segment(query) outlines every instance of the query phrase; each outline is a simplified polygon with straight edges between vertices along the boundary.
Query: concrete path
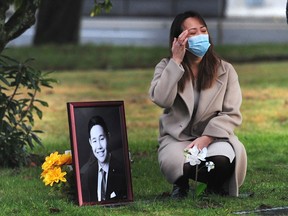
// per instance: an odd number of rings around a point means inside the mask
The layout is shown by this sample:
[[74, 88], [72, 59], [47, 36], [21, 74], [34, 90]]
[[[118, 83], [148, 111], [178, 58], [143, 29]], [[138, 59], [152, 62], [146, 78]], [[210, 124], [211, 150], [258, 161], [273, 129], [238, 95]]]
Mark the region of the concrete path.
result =
[[[169, 31], [172, 19], [134, 18], [101, 18], [86, 18], [81, 21], [80, 40], [81, 44], [91, 43], [96, 44], [131, 45], [136, 46], [168, 46]], [[285, 18], [227, 18], [222, 20], [212, 19], [206, 20], [210, 33], [214, 40], [215, 44], [242, 44], [265, 43], [288, 43], [288, 26]], [[18, 38], [12, 41], [9, 45], [14, 46], [31, 45], [34, 32], [34, 27], [32, 27]]]

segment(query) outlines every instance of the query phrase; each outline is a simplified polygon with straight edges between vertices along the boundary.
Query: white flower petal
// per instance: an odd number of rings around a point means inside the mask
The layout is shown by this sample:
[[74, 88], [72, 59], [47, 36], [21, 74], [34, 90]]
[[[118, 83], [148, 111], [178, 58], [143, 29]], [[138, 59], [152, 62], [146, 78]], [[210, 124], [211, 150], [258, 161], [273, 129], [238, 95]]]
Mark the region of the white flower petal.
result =
[[196, 161], [196, 165], [197, 163], [199, 165], [201, 162], [198, 158]]
[[191, 166], [195, 166], [196, 164], [196, 162], [195, 161], [191, 161], [189, 162]]
[[197, 159], [194, 158], [189, 161], [189, 162], [191, 166], [194, 166], [201, 163], [201, 161], [196, 158]]
[[207, 159], [205, 159], [207, 155], [207, 149], [206, 147], [204, 148], [200, 151], [199, 150], [197, 147], [198, 146], [193, 146], [193, 148], [188, 149], [184, 149], [184, 152], [185, 162], [189, 162], [191, 166], [198, 165], [202, 162], [200, 161], [204, 161]]
[[209, 162], [206, 162], [205, 166], [207, 167], [208, 172], [210, 172], [210, 170], [215, 168], [215, 164], [211, 161], [207, 161]]
[[207, 148], [206, 147], [204, 148], [200, 151], [198, 155], [198, 159], [202, 160], [203, 161], [207, 160], [205, 159], [207, 155]]
[[195, 146], [192, 147], [194, 148], [190, 148], [189, 151], [191, 155], [193, 155], [197, 156], [199, 152], [198, 148]]

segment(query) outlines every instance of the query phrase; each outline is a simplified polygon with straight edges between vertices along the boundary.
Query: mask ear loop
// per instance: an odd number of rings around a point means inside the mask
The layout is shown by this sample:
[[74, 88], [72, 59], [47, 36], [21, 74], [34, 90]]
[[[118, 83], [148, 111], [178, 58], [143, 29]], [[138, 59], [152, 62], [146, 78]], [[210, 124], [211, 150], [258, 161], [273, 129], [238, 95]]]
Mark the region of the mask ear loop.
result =
[[185, 49], [185, 50], [194, 55], [186, 46]]

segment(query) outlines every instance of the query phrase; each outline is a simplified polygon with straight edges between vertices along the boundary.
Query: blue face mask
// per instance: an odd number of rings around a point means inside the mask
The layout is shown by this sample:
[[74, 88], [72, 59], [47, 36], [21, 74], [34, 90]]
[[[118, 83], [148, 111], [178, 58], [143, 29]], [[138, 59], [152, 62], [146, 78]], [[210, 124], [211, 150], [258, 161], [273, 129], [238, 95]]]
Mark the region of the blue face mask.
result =
[[199, 57], [203, 57], [206, 53], [211, 44], [209, 42], [209, 38], [208, 34], [199, 34], [201, 35], [193, 36], [188, 38], [188, 46], [187, 50], [194, 54], [195, 55]]

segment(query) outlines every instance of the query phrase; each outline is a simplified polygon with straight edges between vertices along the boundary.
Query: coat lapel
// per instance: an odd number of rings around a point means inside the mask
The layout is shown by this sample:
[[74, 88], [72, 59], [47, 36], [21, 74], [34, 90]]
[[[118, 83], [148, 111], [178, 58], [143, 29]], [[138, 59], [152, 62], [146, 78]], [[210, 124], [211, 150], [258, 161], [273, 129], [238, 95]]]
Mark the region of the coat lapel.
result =
[[220, 91], [221, 91], [223, 84], [218, 78], [215, 83], [211, 88], [201, 91], [199, 99], [199, 103], [197, 111], [195, 117], [195, 123], [198, 123], [205, 115], [207, 111], [213, 103]]
[[[218, 70], [218, 78], [217, 78], [215, 83], [211, 88], [201, 91], [200, 95], [199, 100], [198, 108], [195, 117], [194, 122], [197, 123], [203, 118], [207, 111], [213, 103], [217, 96], [220, 92], [223, 86], [223, 82], [220, 78], [222, 74], [226, 72], [221, 63]], [[184, 91], [179, 93], [180, 97], [181, 96], [185, 103], [188, 109], [189, 113], [189, 118], [191, 119], [193, 113], [194, 105], [194, 91], [193, 86], [191, 80], [187, 80], [185, 86]]]
[[[195, 116], [195, 120], [194, 122], [196, 123], [204, 116], [206, 112], [213, 102], [221, 90], [223, 83], [218, 79], [217, 79], [215, 84], [210, 88], [205, 90], [200, 93], [198, 108]], [[194, 90], [191, 82], [189, 80], [186, 84], [184, 91], [179, 93], [180, 97], [181, 96], [185, 103], [188, 109], [189, 113], [189, 118], [191, 118], [193, 113], [194, 105]]]
[[192, 82], [191, 80], [187, 80], [185, 86], [184, 91], [179, 93], [180, 97], [181, 96], [185, 103], [187, 107], [189, 113], [189, 117], [191, 118], [193, 113], [194, 105], [194, 95]]

